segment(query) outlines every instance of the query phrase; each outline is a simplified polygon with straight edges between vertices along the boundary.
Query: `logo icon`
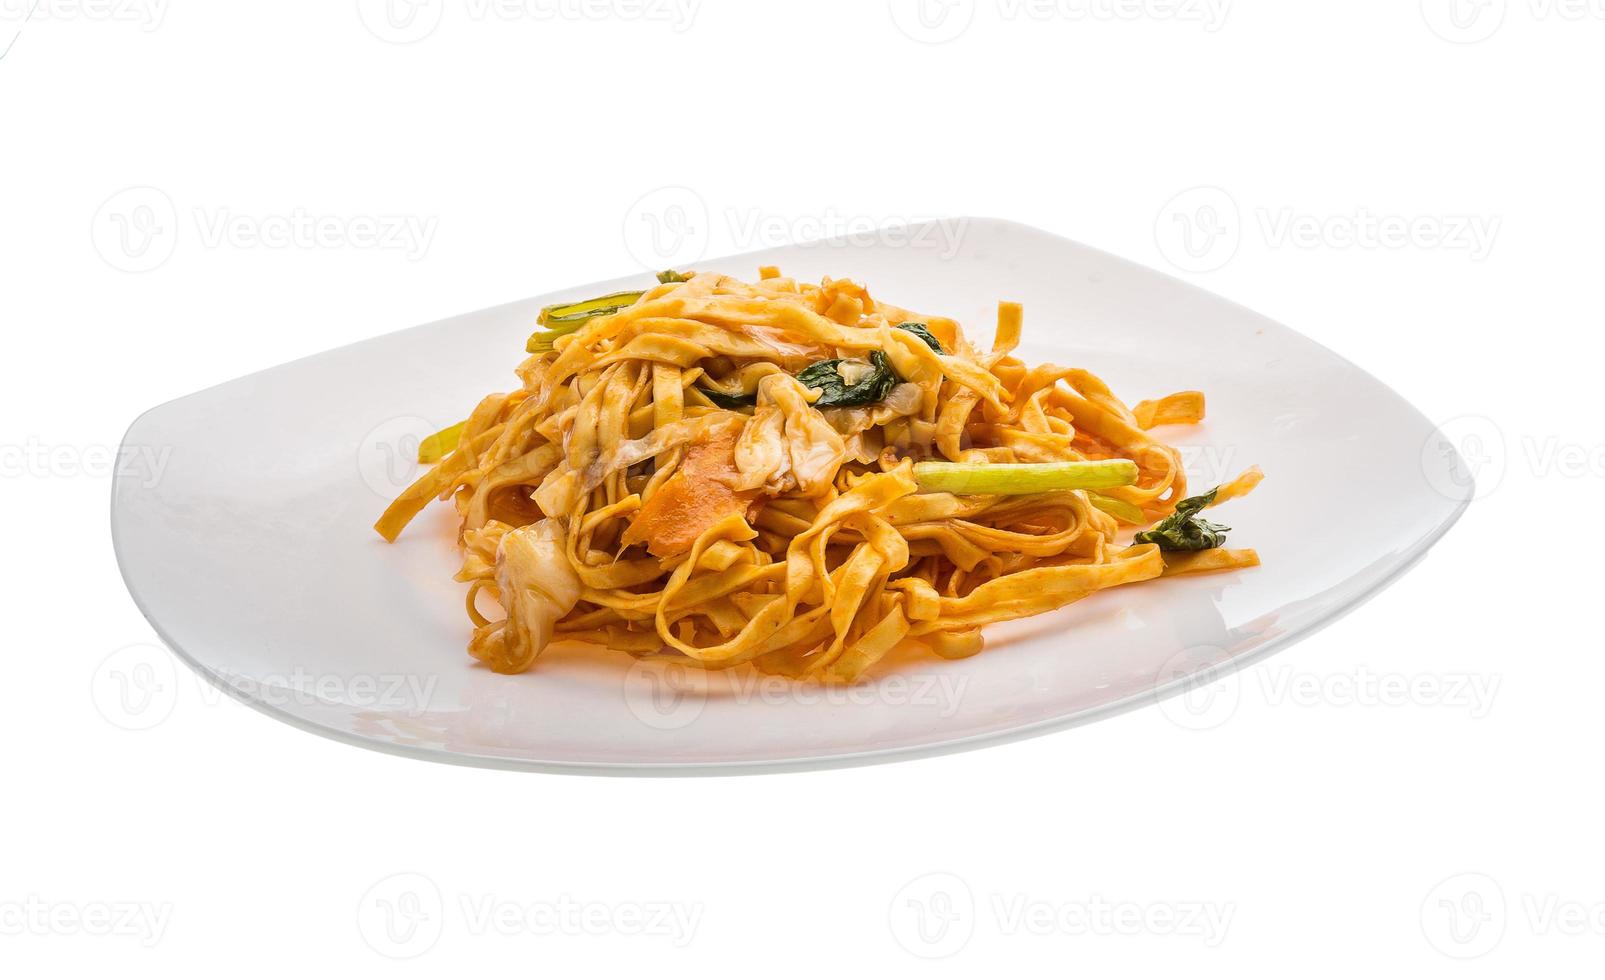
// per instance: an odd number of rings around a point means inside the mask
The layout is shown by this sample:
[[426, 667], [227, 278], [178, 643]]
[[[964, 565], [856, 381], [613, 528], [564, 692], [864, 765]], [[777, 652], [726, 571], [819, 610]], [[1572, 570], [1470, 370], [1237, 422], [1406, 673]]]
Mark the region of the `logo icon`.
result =
[[1502, 27], [1508, 11], [1508, 0], [1421, 0], [1421, 13], [1429, 28], [1443, 40], [1458, 44], [1478, 43], [1491, 37]]
[[1482, 956], [1494, 949], [1502, 939], [1506, 926], [1506, 908], [1503, 890], [1496, 881], [1487, 875], [1478, 873], [1462, 873], [1445, 879], [1429, 892], [1421, 906], [1421, 928], [1428, 942], [1440, 953], [1453, 959], [1470, 959]]
[[1488, 417], [1464, 414], [1441, 424], [1423, 443], [1420, 460], [1423, 476], [1434, 489], [1450, 500], [1480, 499], [1492, 493], [1503, 481], [1507, 466], [1507, 447], [1503, 430]]
[[623, 226], [624, 243], [631, 256], [646, 269], [655, 270], [692, 264], [704, 256], [711, 237], [710, 216], [706, 203], [697, 192], [681, 185], [653, 190], [639, 198], [626, 214]]
[[444, 924], [444, 904], [440, 890], [433, 880], [419, 873], [400, 873], [381, 879], [366, 891], [358, 904], [357, 917], [359, 930], [364, 940], [375, 952], [393, 959], [411, 959], [428, 952], [440, 938]]
[[444, 13], [444, 0], [357, 0], [358, 15], [369, 32], [379, 39], [388, 43], [401, 45], [414, 43], [428, 37], [438, 28]]
[[893, 22], [904, 35], [918, 42], [928, 44], [941, 44], [955, 39], [967, 31], [973, 20], [975, 9], [975, 0], [887, 0]]
[[1156, 243], [1162, 255], [1176, 268], [1188, 273], [1205, 273], [1221, 269], [1235, 257], [1241, 242], [1242, 230], [1240, 211], [1233, 196], [1219, 187], [1201, 186], [1181, 192], [1164, 205], [1157, 217], [1154, 231]]
[[148, 272], [164, 264], [172, 255], [177, 243], [178, 219], [176, 208], [167, 193], [153, 187], [131, 187], [118, 192], [102, 203], [93, 218], [91, 230], [93, 244], [104, 261], [119, 271], [135, 273]]
[[889, 907], [889, 926], [893, 936], [906, 952], [924, 959], [936, 959], [954, 955], [965, 947], [974, 933], [976, 916], [973, 895], [967, 883], [959, 876], [949, 873], [930, 873], [917, 878], [904, 885], [894, 896]]
[[1238, 672], [1229, 670], [1224, 666], [1229, 655], [1222, 648], [1207, 645], [1186, 648], [1170, 658], [1156, 672], [1154, 686], [1161, 712], [1174, 723], [1190, 731], [1204, 731], [1219, 727], [1234, 715], [1241, 700], [1242, 682]]
[[381, 422], [364, 436], [357, 453], [357, 469], [364, 483], [378, 496], [387, 500], [393, 499], [414, 481], [419, 471], [418, 454], [423, 440], [443, 427], [417, 416], [405, 416]]
[[148, 730], [162, 723], [172, 714], [177, 702], [179, 677], [174, 659], [168, 651], [154, 644], [138, 643], [116, 650], [103, 659], [94, 673], [91, 683], [92, 700], [103, 718], [117, 727], [132, 731]]
[[626, 673], [622, 683], [625, 701], [632, 714], [645, 725], [659, 731], [679, 730], [691, 725], [700, 715], [706, 702], [708, 678], [706, 672], [677, 663], [655, 660], [636, 660]]

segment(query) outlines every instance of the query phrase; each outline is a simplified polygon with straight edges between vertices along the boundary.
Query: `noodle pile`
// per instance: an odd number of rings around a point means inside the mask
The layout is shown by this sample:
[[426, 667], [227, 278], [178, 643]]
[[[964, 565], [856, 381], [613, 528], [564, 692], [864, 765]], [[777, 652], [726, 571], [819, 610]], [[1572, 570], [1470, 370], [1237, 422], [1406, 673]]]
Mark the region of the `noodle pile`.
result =
[[[517, 370], [521, 388], [484, 398], [460, 428], [454, 448], [393, 503], [375, 528], [391, 541], [431, 499], [452, 499], [458, 512], [473, 656], [498, 672], [525, 672], [550, 642], [573, 639], [713, 670], [750, 664], [769, 673], [852, 682], [900, 643], [915, 640], [943, 659], [970, 656], [982, 649], [981, 626], [1050, 611], [1104, 589], [1181, 573], [1257, 565], [1255, 553], [1215, 547], [1170, 552], [1153, 543], [1120, 545], [1119, 532], [1170, 518], [1187, 491], [1179, 452], [1148, 434], [1154, 427], [1202, 420], [1203, 395], [1188, 391], [1128, 408], [1097, 376], [1079, 368], [1027, 364], [1012, 355], [1022, 331], [1020, 306], [1002, 303], [990, 351], [974, 348], [951, 319], [920, 316], [877, 300], [848, 279], [801, 284], [768, 267], [755, 284], [710, 272], [667, 279], [628, 305], [545, 340]], [[1068, 461], [1131, 460], [1136, 482], [1106, 489], [974, 495], [922, 490], [914, 463], [931, 460], [992, 466]], [[844, 389], [879, 385], [871, 402], [820, 408], [822, 390], [804, 385], [826, 359]], [[1216, 490], [1213, 505], [1244, 494], [1260, 480], [1257, 468]]]

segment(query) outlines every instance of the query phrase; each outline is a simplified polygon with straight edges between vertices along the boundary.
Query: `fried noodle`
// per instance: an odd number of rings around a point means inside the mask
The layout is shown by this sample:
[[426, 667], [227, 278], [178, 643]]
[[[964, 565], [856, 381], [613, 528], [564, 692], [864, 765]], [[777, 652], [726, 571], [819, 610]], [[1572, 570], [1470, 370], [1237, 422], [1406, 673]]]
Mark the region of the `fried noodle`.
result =
[[[767, 672], [839, 682], [856, 680], [897, 645], [915, 640], [939, 658], [961, 658], [981, 651], [983, 626], [1055, 610], [1101, 590], [1187, 572], [1231, 570], [1259, 563], [1253, 551], [1218, 548], [1180, 552], [1116, 542], [1125, 529], [1170, 517], [1187, 491], [1180, 452], [1149, 434], [1153, 426], [1197, 423], [1204, 415], [1203, 395], [1188, 391], [1128, 408], [1098, 377], [1080, 368], [1028, 364], [1011, 354], [1021, 338], [1022, 308], [1003, 302], [990, 350], [973, 347], [954, 321], [892, 307], [849, 279], [804, 285], [767, 268], [755, 284], [711, 272], [665, 281], [618, 311], [592, 317], [518, 366], [519, 389], [486, 397], [456, 432], [454, 447], [391, 505], [375, 528], [390, 541], [433, 499], [456, 505], [473, 656], [500, 673], [525, 672], [552, 641], [575, 640], [708, 669], [750, 664]], [[977, 495], [921, 489], [914, 463], [933, 460], [984, 466], [1107, 460], [1134, 462], [1136, 481], [1108, 489]], [[873, 401], [821, 408], [822, 392], [798, 379], [823, 360], [834, 360], [843, 388], [880, 381]], [[1216, 490], [1216, 505], [1254, 488], [1257, 468]]]

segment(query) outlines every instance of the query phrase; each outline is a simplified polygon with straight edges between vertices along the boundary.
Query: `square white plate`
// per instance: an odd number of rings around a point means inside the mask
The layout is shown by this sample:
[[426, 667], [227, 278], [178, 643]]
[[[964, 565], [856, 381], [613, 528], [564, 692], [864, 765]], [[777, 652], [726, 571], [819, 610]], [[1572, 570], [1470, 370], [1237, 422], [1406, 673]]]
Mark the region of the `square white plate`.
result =
[[440, 761], [531, 770], [639, 774], [743, 772], [864, 763], [971, 748], [1060, 729], [1163, 698], [1257, 660], [1331, 621], [1389, 584], [1454, 523], [1473, 493], [1460, 459], [1419, 412], [1373, 377], [1297, 333], [1185, 283], [1038, 230], [994, 219], [957, 219], [957, 251], [940, 234], [793, 246], [695, 264], [750, 279], [767, 263], [801, 279], [849, 276], [899, 306], [958, 318], [971, 337], [988, 338], [999, 298], [1026, 304], [1024, 359], [1088, 367], [1129, 402], [1195, 387], [1208, 393], [1208, 423], [1160, 433], [1186, 448], [1193, 488], [1204, 489], [1257, 462], [1268, 476], [1256, 494], [1221, 509], [1234, 546], [1259, 549], [1262, 569], [1116, 588], [1057, 612], [988, 630], [988, 649], [966, 661], [903, 660], [846, 690], [795, 684], [745, 670], [715, 674], [643, 665], [624, 655], [592, 649], [553, 650], [523, 677], [497, 676], [471, 662], [450, 505], [435, 505], [393, 546], [370, 530], [379, 511], [419, 470], [411, 461], [419, 437], [462, 418], [486, 391], [507, 390], [540, 306], [646, 285], [646, 273], [573, 288], [399, 332], [261, 372], [151, 409], [131, 426], [124, 445], [167, 460], [161, 473], [120, 475], [114, 489], [112, 534], [131, 595], [171, 649], [209, 680], [281, 720], [353, 744]]

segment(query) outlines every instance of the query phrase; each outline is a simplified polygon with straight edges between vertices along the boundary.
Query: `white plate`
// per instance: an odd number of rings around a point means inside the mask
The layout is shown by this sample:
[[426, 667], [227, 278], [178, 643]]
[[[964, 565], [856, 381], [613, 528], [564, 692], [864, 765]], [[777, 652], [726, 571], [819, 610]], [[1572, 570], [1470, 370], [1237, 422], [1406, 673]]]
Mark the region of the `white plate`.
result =
[[152, 409], [133, 424], [124, 445], [167, 461], [164, 469], [122, 474], [114, 487], [113, 530], [118, 558], [133, 598], [171, 648], [209, 680], [277, 718], [342, 741], [437, 761], [548, 771], [649, 774], [781, 770], [872, 762], [977, 747], [1064, 728], [1162, 698], [1268, 655], [1356, 606], [1407, 569], [1456, 520], [1472, 494], [1459, 459], [1420, 413], [1373, 377], [1291, 330], [1172, 278], [1026, 226], [981, 218], [946, 223], [958, 231], [956, 251], [942, 235], [876, 236], [883, 241], [786, 247], [697, 265], [749, 278], [765, 263], [801, 278], [853, 277], [900, 306], [959, 318], [972, 336], [988, 337], [998, 298], [1022, 300], [1027, 312], [1023, 357], [1089, 367], [1129, 401], [1194, 387], [1208, 392], [1209, 422], [1163, 434], [1187, 447], [1194, 487], [1205, 487], [1257, 462], [1268, 476], [1255, 495], [1222, 508], [1233, 545], [1258, 548], [1263, 568], [1114, 589], [1054, 613], [988, 630], [989, 648], [966, 662], [905, 661], [850, 689], [801, 686], [745, 671], [716, 674], [643, 666], [619, 653], [554, 650], [528, 675], [504, 678], [477, 667], [463, 650], [468, 635], [449, 505], [436, 505], [390, 546], [369, 528], [390, 497], [416, 474], [407, 459], [420, 435], [460, 419], [485, 391], [506, 390], [539, 306], [648, 284], [645, 274], [570, 289], [377, 338], [253, 375]]

